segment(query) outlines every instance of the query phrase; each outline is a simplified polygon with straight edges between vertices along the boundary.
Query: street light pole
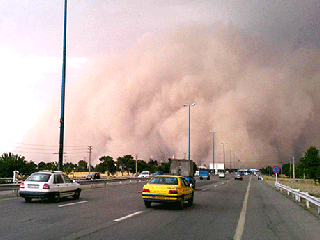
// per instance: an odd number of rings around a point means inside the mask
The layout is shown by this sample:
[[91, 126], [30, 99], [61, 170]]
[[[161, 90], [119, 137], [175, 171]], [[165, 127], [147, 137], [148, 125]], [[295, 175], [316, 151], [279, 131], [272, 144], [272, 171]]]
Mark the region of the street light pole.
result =
[[191, 106], [193, 106], [196, 104], [194, 103], [190, 104], [185, 104], [182, 106], [188, 106], [188, 160], [190, 160], [190, 110]]
[[223, 142], [221, 143], [223, 146], [223, 151], [224, 165], [224, 170], [226, 168], [225, 163], [225, 150], [224, 145], [228, 143]]
[[215, 175], [215, 146], [214, 135], [218, 132], [214, 131], [210, 131], [212, 134], [213, 132], [213, 172]]

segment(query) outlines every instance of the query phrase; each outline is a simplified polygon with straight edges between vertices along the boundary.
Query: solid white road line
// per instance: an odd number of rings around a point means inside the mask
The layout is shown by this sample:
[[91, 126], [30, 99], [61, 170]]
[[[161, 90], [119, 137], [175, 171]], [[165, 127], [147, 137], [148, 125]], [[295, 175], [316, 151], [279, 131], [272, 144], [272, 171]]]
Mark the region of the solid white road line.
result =
[[139, 211], [128, 215], [124, 217], [118, 218], [120, 219], [116, 219], [113, 221], [118, 222], [124, 220], [125, 220], [134, 216], [138, 214], [140, 214], [144, 211]]
[[249, 181], [249, 182], [246, 193], [245, 198], [243, 203], [243, 207], [240, 214], [240, 218], [239, 218], [237, 227], [235, 235], [233, 239], [236, 240], [241, 240], [242, 235], [244, 230], [245, 220], [246, 212], [247, 208], [247, 204], [249, 195], [251, 180], [251, 175]]
[[88, 202], [89, 201], [79, 201], [81, 202], [70, 203], [62, 205], [59, 205], [59, 207], [64, 207], [74, 205], [80, 204]]

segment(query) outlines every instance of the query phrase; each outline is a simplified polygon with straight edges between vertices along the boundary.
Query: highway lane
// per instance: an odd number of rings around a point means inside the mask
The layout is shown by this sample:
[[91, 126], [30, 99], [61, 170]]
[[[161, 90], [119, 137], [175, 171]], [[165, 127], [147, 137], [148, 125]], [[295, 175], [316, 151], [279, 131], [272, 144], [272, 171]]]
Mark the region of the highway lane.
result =
[[[10, 200], [0, 201], [1, 218], [0, 223], [0, 239], [136, 239], [233, 239], [239, 226], [239, 220], [246, 194], [248, 199], [243, 232], [239, 239], [320, 239], [320, 220], [262, 182], [248, 176], [242, 181], [235, 181], [228, 174], [225, 180], [216, 177], [212, 180], [197, 181], [194, 205], [183, 210], [177, 210], [169, 205], [155, 205], [150, 209], [145, 208], [141, 196], [142, 183], [122, 186], [93, 189], [83, 191], [80, 199], [75, 201], [70, 199], [55, 203], [35, 201], [30, 204], [26, 203], [20, 198]], [[249, 192], [247, 191], [250, 182]]]
[[[65, 199], [57, 203], [51, 203], [43, 201], [33, 201], [29, 204], [24, 202], [23, 198], [16, 198], [11, 201], [6, 200], [1, 202], [1, 219], [0, 225], [1, 239], [59, 239], [74, 233], [80, 232], [84, 229], [92, 229], [101, 224], [108, 222], [126, 215], [138, 206], [143, 210], [144, 206], [141, 201], [141, 191], [143, 183], [129, 185], [122, 185], [115, 187], [109, 187], [86, 190], [82, 192], [79, 200]], [[68, 205], [71, 203], [80, 203], [75, 205]]]
[[250, 195], [248, 203], [248, 207], [246, 219], [246, 227], [243, 235], [243, 239], [248, 239], [252, 236], [255, 236], [262, 240], [266, 239], [315, 239], [320, 240], [320, 219], [310, 213], [294, 202], [265, 184], [264, 182], [255, 180], [252, 183], [250, 191]]

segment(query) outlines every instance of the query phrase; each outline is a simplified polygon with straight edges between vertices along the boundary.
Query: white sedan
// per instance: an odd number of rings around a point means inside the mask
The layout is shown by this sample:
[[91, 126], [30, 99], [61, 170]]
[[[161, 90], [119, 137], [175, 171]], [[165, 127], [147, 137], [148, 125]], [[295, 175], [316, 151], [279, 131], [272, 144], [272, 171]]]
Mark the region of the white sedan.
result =
[[74, 199], [79, 199], [81, 190], [80, 184], [73, 181], [64, 173], [60, 171], [43, 171], [39, 172], [36, 172], [30, 175], [25, 181], [21, 183], [20, 188], [20, 196], [25, 199], [26, 202], [31, 202], [32, 198], [44, 199], [48, 199], [53, 201], [57, 201], [61, 198], [70, 196]]
[[150, 171], [142, 171], [139, 175], [138, 177], [141, 178], [146, 178], [151, 177], [151, 175]]

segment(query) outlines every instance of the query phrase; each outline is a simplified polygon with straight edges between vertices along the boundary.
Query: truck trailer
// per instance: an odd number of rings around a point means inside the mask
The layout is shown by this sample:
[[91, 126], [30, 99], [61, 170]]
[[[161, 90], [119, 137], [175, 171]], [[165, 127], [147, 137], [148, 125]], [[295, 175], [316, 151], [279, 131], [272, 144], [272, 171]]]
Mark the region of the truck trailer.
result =
[[192, 187], [195, 188], [195, 183], [194, 174], [195, 164], [192, 160], [176, 159], [171, 159], [170, 166], [170, 173], [171, 175], [182, 176], [186, 179], [185, 180], [192, 184]]

